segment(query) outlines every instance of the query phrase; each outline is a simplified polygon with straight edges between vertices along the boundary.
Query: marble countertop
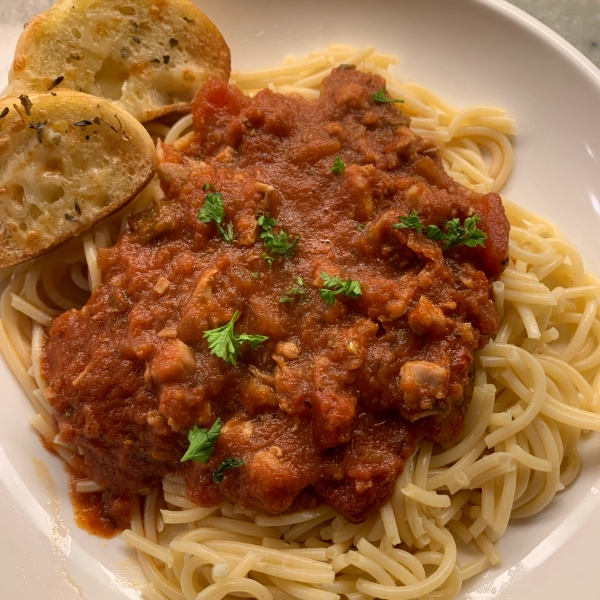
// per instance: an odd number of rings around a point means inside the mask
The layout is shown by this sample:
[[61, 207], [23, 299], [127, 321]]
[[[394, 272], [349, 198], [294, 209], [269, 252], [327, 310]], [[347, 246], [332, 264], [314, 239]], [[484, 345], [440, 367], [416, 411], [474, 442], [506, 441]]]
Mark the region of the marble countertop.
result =
[[600, 68], [600, 0], [508, 0], [513, 4], [527, 12], [551, 28], [581, 51], [586, 56]]

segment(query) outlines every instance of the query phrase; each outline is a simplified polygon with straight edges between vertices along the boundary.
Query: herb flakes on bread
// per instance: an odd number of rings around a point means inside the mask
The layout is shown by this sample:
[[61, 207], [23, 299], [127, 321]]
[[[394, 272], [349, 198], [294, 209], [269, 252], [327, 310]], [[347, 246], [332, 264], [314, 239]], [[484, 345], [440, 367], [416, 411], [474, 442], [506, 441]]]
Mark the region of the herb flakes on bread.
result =
[[151, 137], [140, 123], [123, 109], [103, 99], [77, 92], [65, 90], [40, 94], [32, 93], [6, 97], [0, 100], [0, 267], [11, 266], [35, 257], [73, 236], [77, 235], [120, 208], [141, 191], [153, 177], [156, 170], [156, 153]]
[[30, 91], [40, 92], [65, 88], [77, 90], [113, 101], [143, 122], [172, 113], [189, 110], [196, 93], [209, 78], [230, 79], [230, 51], [220, 32], [206, 16], [188, 0], [59, 0], [56, 4], [30, 21], [19, 39], [9, 77], [9, 92], [16, 95]]

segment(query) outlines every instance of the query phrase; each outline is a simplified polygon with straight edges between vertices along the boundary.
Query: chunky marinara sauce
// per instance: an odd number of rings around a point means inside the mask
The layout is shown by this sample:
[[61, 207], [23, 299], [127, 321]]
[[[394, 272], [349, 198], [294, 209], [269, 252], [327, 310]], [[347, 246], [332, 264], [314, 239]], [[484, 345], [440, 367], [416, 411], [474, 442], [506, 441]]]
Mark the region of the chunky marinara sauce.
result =
[[[193, 110], [194, 132], [174, 146], [159, 145], [160, 175], [166, 198], [149, 210], [130, 219], [130, 227], [113, 247], [98, 253], [103, 282], [83, 309], [67, 311], [53, 322], [45, 348], [44, 373], [49, 385], [47, 393], [64, 440], [80, 446], [89, 474], [104, 487], [109, 513], [114, 498], [123, 516], [123, 497], [158, 484], [165, 473], [184, 475], [189, 496], [204, 506], [228, 500], [270, 514], [326, 502], [355, 523], [388, 500], [397, 477], [418, 440], [445, 441], [457, 436], [463, 425], [461, 405], [475, 350], [485, 344], [500, 322], [490, 295], [490, 281], [502, 271], [507, 259], [509, 227], [498, 194], [479, 195], [454, 182], [443, 170], [435, 143], [416, 135], [394, 103], [377, 103], [370, 97], [385, 85], [381, 77], [339, 68], [326, 79], [321, 99], [315, 101], [263, 91], [251, 99], [219, 80], [209, 81], [197, 96]], [[450, 250], [413, 229], [397, 229], [392, 226], [415, 209], [426, 226], [478, 214], [487, 237], [485, 248], [460, 246]], [[240, 315], [234, 331], [268, 336], [266, 343], [253, 350], [246, 343], [236, 367], [211, 354], [204, 333], [229, 322], [237, 310]], [[209, 463], [179, 462], [188, 446], [187, 431], [195, 425], [210, 427], [219, 416], [224, 425]], [[277, 228], [300, 240], [290, 258], [274, 258], [270, 266], [256, 220], [263, 214], [277, 220]], [[204, 223], [197, 217], [208, 193], [206, 182], [221, 192], [227, 222], [232, 222], [235, 240], [227, 244], [213, 223]], [[339, 294], [330, 306], [320, 297], [322, 272], [361, 283], [362, 293], [356, 299]], [[227, 458], [242, 458], [244, 466], [226, 471], [220, 485], [213, 481], [214, 470]], [[283, 303], [300, 275], [305, 294]], [[330, 172], [336, 155], [346, 164], [343, 175]]]

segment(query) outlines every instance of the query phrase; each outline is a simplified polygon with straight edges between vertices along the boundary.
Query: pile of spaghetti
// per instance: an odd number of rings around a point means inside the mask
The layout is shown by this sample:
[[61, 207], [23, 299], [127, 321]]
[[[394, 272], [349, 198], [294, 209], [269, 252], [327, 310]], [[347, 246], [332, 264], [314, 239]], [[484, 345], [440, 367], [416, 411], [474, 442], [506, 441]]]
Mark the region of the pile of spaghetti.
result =
[[[391, 599], [450, 599], [459, 594], [463, 581], [502, 561], [494, 543], [505, 533], [510, 520], [529, 517], [544, 509], [577, 475], [582, 465], [576, 443], [585, 432], [600, 431], [600, 320], [598, 316], [599, 283], [584, 271], [581, 257], [550, 223], [504, 200], [511, 226], [509, 266], [492, 288], [502, 325], [493, 340], [475, 357], [476, 373], [468, 395], [464, 433], [450, 444], [437, 445], [422, 441], [397, 482], [393, 496], [378, 513], [359, 524], [351, 524], [325, 504], [315, 510], [277, 516], [263, 516], [228, 503], [212, 508], [197, 507], [186, 497], [184, 480], [166, 476], [161, 489], [153, 489], [136, 508], [131, 527], [121, 537], [135, 548], [149, 582], [142, 592], [150, 600], [213, 600], [235, 596], [282, 600]], [[397, 58], [376, 52], [374, 46], [359, 50], [337, 45], [267, 70], [233, 73], [233, 82], [250, 95], [266, 87], [282, 93], [299, 93], [308, 98], [318, 97], [321, 82], [333, 67], [347, 62], [385, 77], [390, 95], [403, 100], [402, 110], [411, 117], [413, 130], [438, 142], [445, 169], [455, 180], [479, 192], [500, 191], [511, 170], [513, 159], [508, 135], [514, 134], [513, 122], [502, 109], [476, 106], [458, 112], [421, 85], [398, 82], [388, 70]], [[45, 401], [38, 357], [44, 338], [44, 330], [61, 311], [82, 306], [102, 278], [96, 264], [97, 248], [110, 246], [127, 226], [127, 218], [163, 196], [155, 181], [131, 204], [80, 239], [75, 239], [43, 257], [3, 273], [10, 278], [1, 298], [0, 348], [38, 411], [30, 422], [72, 468], [81, 469], [79, 451], [58, 439], [50, 406]], [[191, 115], [171, 127], [148, 125], [149, 132], [171, 143], [190, 130]], [[457, 542], [472, 546], [477, 552], [476, 558], [458, 559]], [[78, 492], [95, 492], [100, 488], [92, 480], [77, 482]]]

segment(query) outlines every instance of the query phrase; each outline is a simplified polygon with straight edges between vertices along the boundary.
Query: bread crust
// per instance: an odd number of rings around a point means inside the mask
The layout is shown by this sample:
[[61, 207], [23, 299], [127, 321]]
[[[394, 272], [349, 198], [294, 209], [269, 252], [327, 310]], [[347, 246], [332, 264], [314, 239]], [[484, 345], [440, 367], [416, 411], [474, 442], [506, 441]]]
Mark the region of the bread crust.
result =
[[0, 267], [11, 266], [39, 256], [71, 237], [79, 235], [129, 202], [151, 181], [156, 171], [156, 153], [153, 141], [143, 126], [125, 110], [103, 99], [70, 90], [61, 90], [51, 93], [30, 93], [21, 97], [7, 96], [0, 102], [0, 159]]
[[9, 73], [9, 93], [14, 95], [23, 92], [67, 88], [110, 99], [144, 122], [175, 112], [180, 112], [190, 105], [201, 86], [211, 77], [228, 80], [230, 73], [230, 52], [225, 40], [214, 24], [188, 0], [59, 0], [54, 6], [33, 18], [26, 26], [17, 44], [14, 60]]

